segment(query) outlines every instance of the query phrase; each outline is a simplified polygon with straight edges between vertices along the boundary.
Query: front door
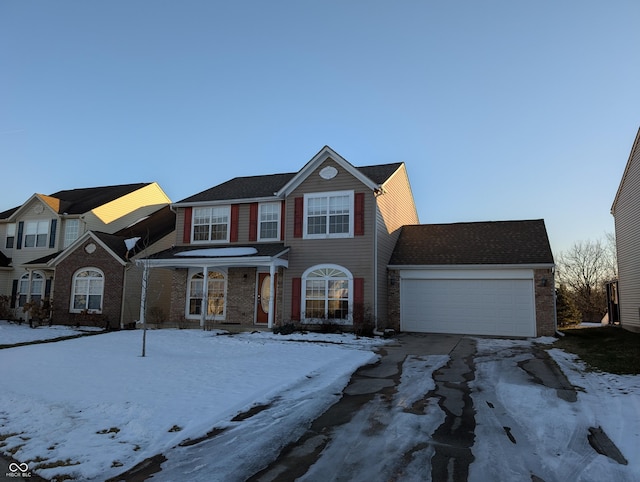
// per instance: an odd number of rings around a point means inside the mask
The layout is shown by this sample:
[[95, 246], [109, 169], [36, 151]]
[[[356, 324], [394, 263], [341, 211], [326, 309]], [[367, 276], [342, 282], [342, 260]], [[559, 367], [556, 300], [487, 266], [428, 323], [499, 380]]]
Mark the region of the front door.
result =
[[[256, 302], [257, 306], [256, 310], [257, 314], [256, 319], [257, 324], [268, 324], [269, 305], [269, 301], [271, 297], [270, 284], [270, 273], [258, 273], [258, 285]], [[275, 310], [275, 297], [274, 299], [274, 312]], [[274, 280], [274, 284], [277, 278]]]

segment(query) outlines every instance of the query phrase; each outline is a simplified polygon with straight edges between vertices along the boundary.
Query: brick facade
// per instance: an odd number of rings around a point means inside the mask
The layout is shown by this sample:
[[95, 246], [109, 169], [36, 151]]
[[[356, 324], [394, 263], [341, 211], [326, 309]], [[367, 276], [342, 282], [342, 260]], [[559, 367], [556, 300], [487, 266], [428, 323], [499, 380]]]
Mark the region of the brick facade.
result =
[[388, 298], [387, 314], [388, 318], [388, 328], [395, 329], [398, 333], [400, 330], [400, 275], [399, 270], [388, 270], [387, 288]]
[[[107, 322], [110, 328], [119, 328], [120, 324], [122, 300], [122, 291], [124, 272], [124, 266], [92, 239], [88, 239], [84, 244], [73, 251], [57, 265], [56, 269], [54, 290], [52, 302], [53, 312], [53, 323], [65, 325], [87, 325], [106, 326]], [[82, 268], [98, 268], [104, 275], [103, 304], [102, 313], [93, 315], [74, 313], [70, 313], [73, 281], [74, 274]], [[95, 250], [89, 253], [86, 247], [91, 244], [95, 246]]]
[[[228, 268], [226, 276], [227, 287], [226, 295], [225, 319], [207, 322], [207, 326], [239, 325], [243, 327], [255, 327], [257, 269], [253, 267], [243, 267], [241, 268]], [[165, 327], [200, 328], [200, 319], [185, 318], [185, 310], [187, 297], [188, 269], [176, 269], [172, 278], [171, 302], [170, 315]], [[282, 295], [284, 270], [280, 267], [277, 272], [276, 297], [276, 312], [273, 325], [279, 325], [282, 318]]]
[[535, 299], [537, 336], [554, 336], [556, 331], [556, 318], [555, 289], [554, 274], [552, 269], [538, 269], [534, 271]]

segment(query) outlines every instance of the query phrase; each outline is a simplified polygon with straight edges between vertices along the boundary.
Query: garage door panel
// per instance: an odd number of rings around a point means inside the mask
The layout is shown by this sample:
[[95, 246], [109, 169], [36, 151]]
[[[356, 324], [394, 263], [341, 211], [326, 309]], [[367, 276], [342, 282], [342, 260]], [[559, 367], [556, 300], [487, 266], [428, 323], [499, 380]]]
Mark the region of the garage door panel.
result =
[[471, 334], [501, 336], [535, 336], [535, 314], [533, 290], [533, 281], [529, 279], [402, 279], [401, 292], [401, 329], [405, 331]]

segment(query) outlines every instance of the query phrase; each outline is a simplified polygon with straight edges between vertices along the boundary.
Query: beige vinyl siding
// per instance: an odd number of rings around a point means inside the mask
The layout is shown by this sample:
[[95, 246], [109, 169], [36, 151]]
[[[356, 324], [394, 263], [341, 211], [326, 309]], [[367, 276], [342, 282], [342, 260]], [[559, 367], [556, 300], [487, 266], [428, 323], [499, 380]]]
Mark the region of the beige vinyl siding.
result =
[[[134, 261], [171, 247], [174, 243], [176, 233], [171, 233], [135, 256], [135, 259], [126, 267], [122, 319], [123, 324], [135, 322], [140, 319], [140, 307], [143, 267], [135, 265]], [[149, 284], [147, 292], [147, 317], [151, 308], [156, 307], [163, 311], [168, 319], [170, 311], [171, 287], [173, 271], [168, 269], [154, 268], [149, 271]]]
[[85, 214], [84, 219], [87, 225], [85, 229], [113, 233], [130, 225], [146, 216], [151, 214], [171, 202], [158, 184], [154, 182], [142, 188], [96, 208], [90, 212]]
[[239, 204], [238, 227], [238, 243], [249, 243], [249, 235], [250, 213], [250, 204]]
[[403, 164], [383, 185], [383, 194], [377, 196], [377, 226], [378, 238], [377, 242], [378, 262], [377, 271], [378, 311], [377, 316], [379, 323], [379, 328], [385, 328], [387, 321], [387, 267], [400, 232], [400, 228], [404, 225], [418, 224], [419, 220], [415, 205], [411, 188], [405, 165]]
[[640, 174], [640, 143], [637, 139], [614, 205], [614, 212], [618, 265], [620, 316], [622, 326], [629, 330], [640, 331]]
[[[284, 275], [284, 303], [283, 310], [284, 322], [289, 321], [291, 314], [291, 279], [301, 276], [307, 268], [320, 264], [333, 264], [342, 266], [350, 271], [354, 278], [365, 278], [364, 295], [365, 307], [372, 310], [373, 296], [373, 251], [375, 200], [372, 192], [358, 180], [329, 158], [304, 180], [287, 198], [285, 217], [286, 222], [285, 233], [285, 245], [290, 247], [289, 266]], [[318, 193], [350, 190], [365, 193], [364, 213], [365, 219], [364, 235], [348, 238], [306, 239], [293, 236], [295, 199], [309, 193]], [[334, 166], [339, 172], [333, 179], [325, 180], [319, 176], [319, 171], [326, 166]]]
[[176, 229], [175, 233], [174, 244], [177, 246], [185, 245], [183, 237], [184, 237], [185, 213], [186, 212], [185, 208], [175, 208], [176, 220]]
[[[15, 220], [16, 226], [16, 236], [13, 250], [4, 250], [12, 260], [13, 267], [16, 268], [23, 264], [59, 251], [62, 245], [61, 236], [61, 223], [57, 214], [53, 213], [49, 207], [37, 199], [32, 199], [21, 211], [22, 215]], [[25, 247], [26, 226], [28, 222], [33, 222], [36, 221], [48, 221], [47, 241], [45, 247]], [[55, 248], [49, 248], [51, 225], [53, 219], [57, 220], [55, 239]], [[21, 249], [17, 249], [18, 241], [18, 227], [20, 222], [24, 222], [24, 231], [22, 235], [21, 245]], [[39, 214], [37, 206], [44, 207], [43, 211]], [[20, 270], [16, 277], [21, 276], [24, 272]]]

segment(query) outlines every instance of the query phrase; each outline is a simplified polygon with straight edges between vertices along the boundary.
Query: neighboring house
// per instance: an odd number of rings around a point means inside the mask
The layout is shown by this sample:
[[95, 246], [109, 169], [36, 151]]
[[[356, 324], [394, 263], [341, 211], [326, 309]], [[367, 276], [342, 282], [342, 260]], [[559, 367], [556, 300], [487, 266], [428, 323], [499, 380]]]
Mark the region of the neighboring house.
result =
[[177, 219], [175, 247], [147, 258], [148, 266], [172, 269], [174, 273], [170, 319], [186, 326], [205, 326], [209, 324], [232, 324], [269, 327], [292, 321], [313, 324], [328, 322], [352, 326], [364, 320], [385, 323], [387, 311], [387, 267], [401, 226], [419, 222], [405, 166], [401, 163], [355, 167], [329, 147], [323, 147], [299, 172], [236, 178], [173, 204]]
[[404, 226], [389, 264], [389, 318], [394, 328], [400, 331], [530, 337], [554, 335], [556, 328], [555, 307], [554, 262], [543, 220], [481, 222]]
[[42, 304], [50, 299], [54, 292], [55, 265], [50, 263], [89, 231], [98, 231], [108, 234], [119, 232], [172, 202], [155, 182], [67, 190], [48, 195], [34, 194], [21, 206], [0, 213], [0, 295], [9, 295], [14, 318], [25, 319], [30, 315], [22, 309], [28, 304]]
[[618, 189], [611, 210], [614, 217], [618, 270], [618, 306], [620, 323], [623, 328], [632, 331], [640, 332], [640, 128], [634, 142]]
[[[171, 246], [175, 238], [175, 215], [167, 205], [144, 219], [113, 234], [94, 231], [87, 232], [56, 257], [48, 261], [47, 265], [55, 270], [55, 291], [52, 304], [53, 312], [53, 322], [57, 324], [96, 325], [114, 328], [134, 327], [136, 321], [140, 319], [143, 267], [135, 261]], [[147, 318], [159, 322], [168, 315], [170, 306], [171, 272], [156, 269], [148, 280]]]

